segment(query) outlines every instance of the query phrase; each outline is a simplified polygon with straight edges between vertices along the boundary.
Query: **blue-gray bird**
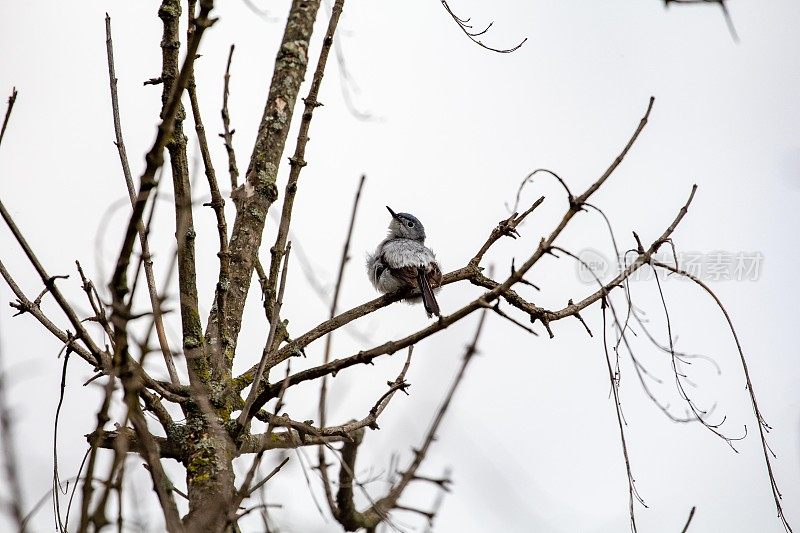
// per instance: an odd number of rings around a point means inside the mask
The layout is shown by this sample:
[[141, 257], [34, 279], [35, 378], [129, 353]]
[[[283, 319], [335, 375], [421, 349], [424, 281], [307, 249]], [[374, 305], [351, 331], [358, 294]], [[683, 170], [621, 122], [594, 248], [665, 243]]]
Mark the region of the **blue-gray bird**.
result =
[[440, 286], [442, 281], [442, 273], [433, 251], [424, 245], [426, 234], [422, 223], [413, 215], [406, 213], [397, 213], [387, 206], [392, 218], [390, 222], [387, 236], [367, 259], [367, 269], [370, 280], [375, 288], [382, 293], [392, 293], [403, 290], [411, 289], [418, 293], [407, 300], [416, 301], [421, 298], [428, 316], [435, 315], [440, 316], [440, 311], [433, 289]]

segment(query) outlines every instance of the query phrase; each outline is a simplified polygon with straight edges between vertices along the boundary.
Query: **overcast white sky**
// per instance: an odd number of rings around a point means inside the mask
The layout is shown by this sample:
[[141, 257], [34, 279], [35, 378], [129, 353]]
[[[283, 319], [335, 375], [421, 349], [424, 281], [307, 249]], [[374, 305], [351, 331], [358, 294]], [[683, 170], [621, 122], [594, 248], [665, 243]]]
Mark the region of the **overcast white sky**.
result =
[[[677, 249], [708, 259], [716, 252], [761, 257], [756, 280], [709, 281], [736, 323], [763, 413], [774, 429], [769, 438], [788, 520], [800, 529], [800, 367], [795, 343], [800, 185], [800, 45], [800, 5], [790, 0], [732, 0], [729, 8], [742, 42], [734, 43], [716, 6], [663, 7], [663, 1], [452, 1], [453, 11], [480, 24], [496, 21], [484, 40], [499, 48], [529, 41], [513, 55], [492, 54], [467, 41], [436, 0], [401, 2], [348, 2], [340, 27], [340, 46], [358, 88], [355, 104], [379, 120], [359, 121], [346, 109], [340, 88], [341, 72], [332, 64], [323, 83], [296, 205], [293, 231], [319, 278], [329, 285], [334, 277], [354, 188], [360, 173], [368, 174], [341, 307], [349, 308], [375, 296], [361, 267], [361, 257], [381, 239], [388, 221], [384, 205], [419, 216], [446, 271], [463, 265], [502, 217], [522, 177], [537, 167], [553, 169], [579, 192], [600, 175], [628, 139], [652, 94], [657, 98], [649, 125], [629, 156], [593, 201], [608, 212], [623, 248], [633, 247], [632, 229], [649, 243], [666, 228], [696, 182], [700, 187], [691, 209], [674, 236]], [[52, 274], [74, 274], [60, 286], [84, 309], [73, 262], [79, 258], [99, 285], [117, 253], [123, 211], [112, 215], [96, 261], [95, 236], [108, 206], [126, 194], [114, 146], [105, 57], [104, 12], [112, 17], [125, 141], [136, 175], [154, 135], [161, 90], [141, 83], [160, 74], [158, 2], [0, 2], [0, 94], [17, 87], [20, 95], [0, 153], [0, 196]], [[576, 319], [554, 323], [555, 338], [535, 337], [491, 315], [480, 349], [422, 472], [435, 476], [451, 465], [455, 484], [436, 519], [437, 532], [616, 532], [628, 530], [626, 477], [602, 349], [600, 308], [595, 306], [583, 314], [596, 336], [590, 339]], [[734, 437], [749, 429], [736, 454], [700, 424], [672, 424], [643, 394], [628, 358], [623, 356], [621, 393], [632, 465], [646, 508], [636, 506], [640, 532], [679, 532], [692, 506], [698, 506], [692, 532], [780, 532], [737, 351], [721, 315], [707, 296], [691, 284], [670, 279], [664, 286], [679, 349], [713, 356], [722, 371], [701, 360], [687, 368], [693, 397], [727, 419], [721, 429]], [[256, 16], [240, 1], [217, 2], [219, 21], [206, 35], [196, 67], [199, 91], [218, 173], [224, 179], [227, 160], [219, 138], [222, 79], [229, 44], [236, 43], [230, 105], [240, 166], [246, 168], [283, 25]], [[0, 315], [5, 370], [9, 373], [26, 500], [30, 506], [51, 487], [52, 427], [61, 369], [57, 344], [29, 317], [13, 318], [4, 302]], [[409, 375], [411, 397], [397, 397], [383, 416], [381, 431], [368, 433], [359, 458], [359, 471], [376, 497], [386, 488], [382, 477], [394, 450], [407, 462], [456, 369], [476, 316], [418, 345]], [[71, 362], [59, 436], [61, 477], [74, 476], [95, 421], [97, 390], [81, 387], [90, 370], [78, 360]], [[332, 422], [362, 416], [403, 364], [399, 355], [339, 375], [333, 383]], [[338, 531], [336, 523], [318, 516], [294, 454], [289, 466], [270, 485], [269, 501], [285, 506], [273, 515], [283, 531]], [[524, 203], [546, 194], [546, 202], [522, 229], [522, 239], [500, 243], [490, 257], [504, 276], [513, 257], [524, 259], [565, 209], [558, 187], [544, 179], [523, 194]], [[539, 305], [554, 309], [591, 291], [568, 260], [547, 258], [528, 275], [542, 293], [523, 291]], [[354, 325], [374, 343], [403, 336], [427, 323], [421, 308], [395, 305]], [[293, 331], [304, 331], [326, 317], [326, 308], [294, 262], [285, 311]], [[210, 210], [197, 212], [202, 310], [207, 313], [216, 270], [214, 221]], [[600, 218], [583, 213], [558, 242], [576, 252], [590, 248], [608, 256], [612, 248]], [[632, 341], [643, 363], [664, 383], [652, 385], [658, 397], [682, 415], [667, 357], [639, 335]], [[266, 336], [256, 297], [248, 310], [237, 361], [239, 371], [254, 364]], [[0, 229], [0, 257], [32, 297], [41, 287], [6, 228]], [[642, 279], [631, 288], [659, 339], [666, 341], [666, 325], [654, 281]], [[162, 279], [173, 220], [167, 202], [156, 217], [156, 270]], [[290, 393], [286, 409], [297, 419], [314, 418], [315, 386]], [[453, 311], [478, 292], [462, 283], [439, 293], [443, 312]], [[334, 342], [334, 356], [346, 356], [370, 343], [340, 332]], [[413, 486], [403, 503], [430, 507], [435, 492]], [[322, 348], [314, 344], [295, 368], [319, 363]], [[141, 472], [137, 486], [142, 505], [156, 503]], [[47, 504], [34, 521], [36, 532], [53, 527]], [[289, 2], [260, 2], [282, 20]], [[422, 528], [420, 517], [398, 512], [397, 523]], [[310, 56], [315, 59], [326, 17], [320, 18]], [[10, 289], [1, 285], [0, 302], [12, 300]], [[192, 158], [196, 155], [192, 126], [188, 121]], [[195, 196], [207, 194], [200, 175]], [[149, 529], [160, 529], [154, 512]], [[273, 242], [274, 223], [264, 241]]]

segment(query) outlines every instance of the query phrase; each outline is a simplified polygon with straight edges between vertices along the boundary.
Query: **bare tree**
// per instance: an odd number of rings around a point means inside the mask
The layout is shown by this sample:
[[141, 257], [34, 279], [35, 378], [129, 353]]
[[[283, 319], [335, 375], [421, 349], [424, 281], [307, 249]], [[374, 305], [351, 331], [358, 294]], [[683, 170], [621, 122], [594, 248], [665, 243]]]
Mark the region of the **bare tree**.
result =
[[[258, 510], [269, 530], [268, 503], [256, 503], [263, 488], [290, 459], [285, 457], [268, 475], [260, 473], [264, 458], [281, 450], [317, 447], [318, 475], [329, 514], [346, 530], [374, 531], [382, 523], [399, 530], [392, 517], [396, 510], [416, 512], [432, 522], [441, 499], [429, 511], [404, 505], [400, 499], [415, 481], [449, 491], [449, 474], [439, 477], [422, 474], [422, 466], [448, 408], [478, 348], [481, 333], [490, 313], [529, 332], [553, 335], [552, 324], [566, 318], [576, 319], [593, 335], [581, 313], [597, 307], [603, 318], [602, 338], [628, 480], [631, 528], [636, 531], [636, 507], [643, 503], [636, 491], [618, 392], [620, 346], [625, 346], [636, 316], [627, 281], [639, 269], [653, 268], [687, 277], [710, 295], [728, 320], [739, 351], [778, 515], [788, 532], [766, 438], [768, 427], [758, 406], [742, 348], [724, 307], [708, 286], [679, 267], [656, 260], [656, 253], [664, 247], [675, 249], [671, 235], [686, 216], [697, 189], [695, 185], [656, 239], [645, 245], [636, 233], [616, 276], [585, 296], [562, 298], [569, 303], [561, 309], [543, 309], [518, 291], [532, 267], [548, 256], [582, 259], [556, 242], [575, 217], [597, 208], [589, 201], [619, 167], [646, 126], [655, 100], [651, 98], [637, 126], [603, 174], [577, 196], [555, 172], [539, 169], [523, 179], [519, 192], [538, 176], [550, 176], [563, 187], [567, 203], [561, 219], [506, 277], [496, 277], [484, 266], [494, 245], [504, 237], [517, 238], [522, 224], [546, 198], [521, 206], [519, 193], [512, 214], [491, 228], [469, 262], [445, 275], [441, 285], [468, 282], [481, 290], [480, 295], [417, 331], [344, 357], [332, 358], [331, 335], [359, 319], [414, 295], [408, 292], [385, 295], [341, 312], [338, 297], [350, 256], [350, 243], [365, 178], [358, 182], [327, 320], [304, 332], [291, 331], [282, 313], [287, 275], [295, 259], [289, 234], [311, 126], [345, 0], [336, 0], [314, 65], [310, 65], [312, 31], [320, 9], [320, 0], [295, 0], [291, 3], [259, 129], [244, 175], [240, 175], [228, 105], [232, 45], [224, 75], [223, 132], [235, 219], [229, 224], [199, 105], [193, 69], [204, 35], [213, 28], [213, 0], [163, 0], [157, 13], [162, 23], [162, 74], [146, 83], [162, 86], [162, 107], [156, 135], [138, 183], [131, 174], [120, 117], [110, 18], [106, 18], [106, 40], [115, 140], [131, 206], [113, 273], [108, 280], [91, 280], [76, 261], [76, 269], [91, 312], [81, 314], [58, 289], [66, 276], [53, 274], [42, 263], [1, 201], [0, 214], [44, 286], [32, 300], [1, 261], [0, 272], [14, 294], [16, 315], [30, 315], [63, 344], [65, 369], [70, 356], [77, 356], [92, 368], [105, 393], [96, 410], [96, 428], [89, 436], [72, 523], [56, 501], [56, 519], [59, 530], [97, 531], [115, 522], [120, 531], [132, 518], [123, 512], [127, 455], [137, 454], [144, 459], [167, 531], [237, 531], [241, 517]], [[377, 497], [357, 475], [357, 454], [398, 392], [406, 393], [414, 345], [475, 314], [479, 317], [457, 373], [424, 438], [405, 466], [391, 469], [388, 489]], [[200, 207], [193, 203], [186, 134], [187, 96], [201, 157], [218, 234], [218, 272], [211, 310], [204, 326], [199, 308], [193, 216]], [[402, 370], [370, 407], [343, 424], [331, 425], [327, 420], [328, 382], [341, 371], [407, 350]], [[172, 264], [177, 271], [181, 339], [178, 347], [168, 338], [163, 306], [169, 287], [157, 285], [149, 243], [166, 150], [169, 160], [176, 231]], [[239, 375], [233, 373], [247, 295], [254, 276], [259, 284], [268, 327], [258, 363]], [[4, 462], [11, 493], [10, 512], [21, 532], [26, 526], [14, 449], [8, 442], [11, 426], [0, 380], [0, 428], [4, 441]], [[734, 442], [689, 395], [681, 367], [688, 355], [675, 352], [671, 330], [663, 350], [670, 354], [676, 386], [688, 412], [686, 419], [696, 421], [729, 444]], [[285, 395], [290, 389], [308, 381], [319, 385], [318, 421], [294, 419], [286, 409]], [[491, 47], [481, 40], [491, 25], [474, 27], [442, 1], [444, 9], [471, 41], [490, 51], [510, 53], [526, 43], [524, 39], [510, 48]], [[288, 180], [281, 196], [276, 182], [295, 109], [302, 105]], [[289, 363], [315, 341], [326, 339], [323, 362], [294, 373]], [[268, 263], [260, 260], [268, 214], [280, 197], [282, 202], [275, 241], [270, 243]], [[185, 471], [186, 494], [174, 486], [163, 465], [167, 459], [179, 462]], [[40, 306], [44, 297], [52, 298], [70, 325], [63, 329]], [[133, 309], [138, 286], [145, 286], [149, 305], [145, 313]], [[236, 478], [233, 461], [242, 456], [253, 457], [247, 473]], [[0, 139], [6, 134], [17, 92], [10, 97]], [[308, 93], [297, 102], [303, 79], [314, 66]], [[181, 516], [176, 498], [188, 499], [188, 512]], [[161, 372], [153, 373], [152, 353], [158, 353]], [[188, 19], [188, 34], [181, 38], [180, 17]], [[370, 504], [359, 510], [355, 495], [363, 495]], [[624, 312], [618, 312], [611, 294], [623, 299]], [[265, 431], [254, 431], [254, 419], [266, 425]], [[659, 285], [668, 326], [670, 314]], [[613, 326], [617, 339], [606, 339]]]

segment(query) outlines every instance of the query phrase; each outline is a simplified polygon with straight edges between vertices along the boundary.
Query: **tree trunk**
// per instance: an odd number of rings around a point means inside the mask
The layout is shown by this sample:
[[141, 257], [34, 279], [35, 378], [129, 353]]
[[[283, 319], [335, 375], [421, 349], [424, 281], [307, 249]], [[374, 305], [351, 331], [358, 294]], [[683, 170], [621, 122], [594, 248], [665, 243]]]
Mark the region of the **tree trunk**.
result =
[[234, 475], [232, 465], [235, 447], [231, 438], [218, 421], [212, 421], [201, 410], [197, 409], [189, 415], [186, 425], [186, 433], [183, 437], [185, 452], [186, 479], [189, 499], [189, 512], [184, 519], [187, 531], [205, 531], [216, 532], [227, 531], [228, 512], [234, 493]]

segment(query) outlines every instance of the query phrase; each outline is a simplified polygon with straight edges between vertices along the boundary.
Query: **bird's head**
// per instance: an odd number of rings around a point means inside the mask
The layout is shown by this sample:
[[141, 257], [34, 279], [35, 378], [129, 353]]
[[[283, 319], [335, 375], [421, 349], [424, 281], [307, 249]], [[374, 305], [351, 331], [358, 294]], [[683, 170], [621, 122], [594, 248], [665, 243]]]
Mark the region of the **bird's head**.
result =
[[397, 238], [404, 238], [423, 242], [426, 236], [424, 227], [420, 221], [413, 215], [406, 213], [397, 213], [387, 206], [392, 218], [389, 225], [389, 236]]

